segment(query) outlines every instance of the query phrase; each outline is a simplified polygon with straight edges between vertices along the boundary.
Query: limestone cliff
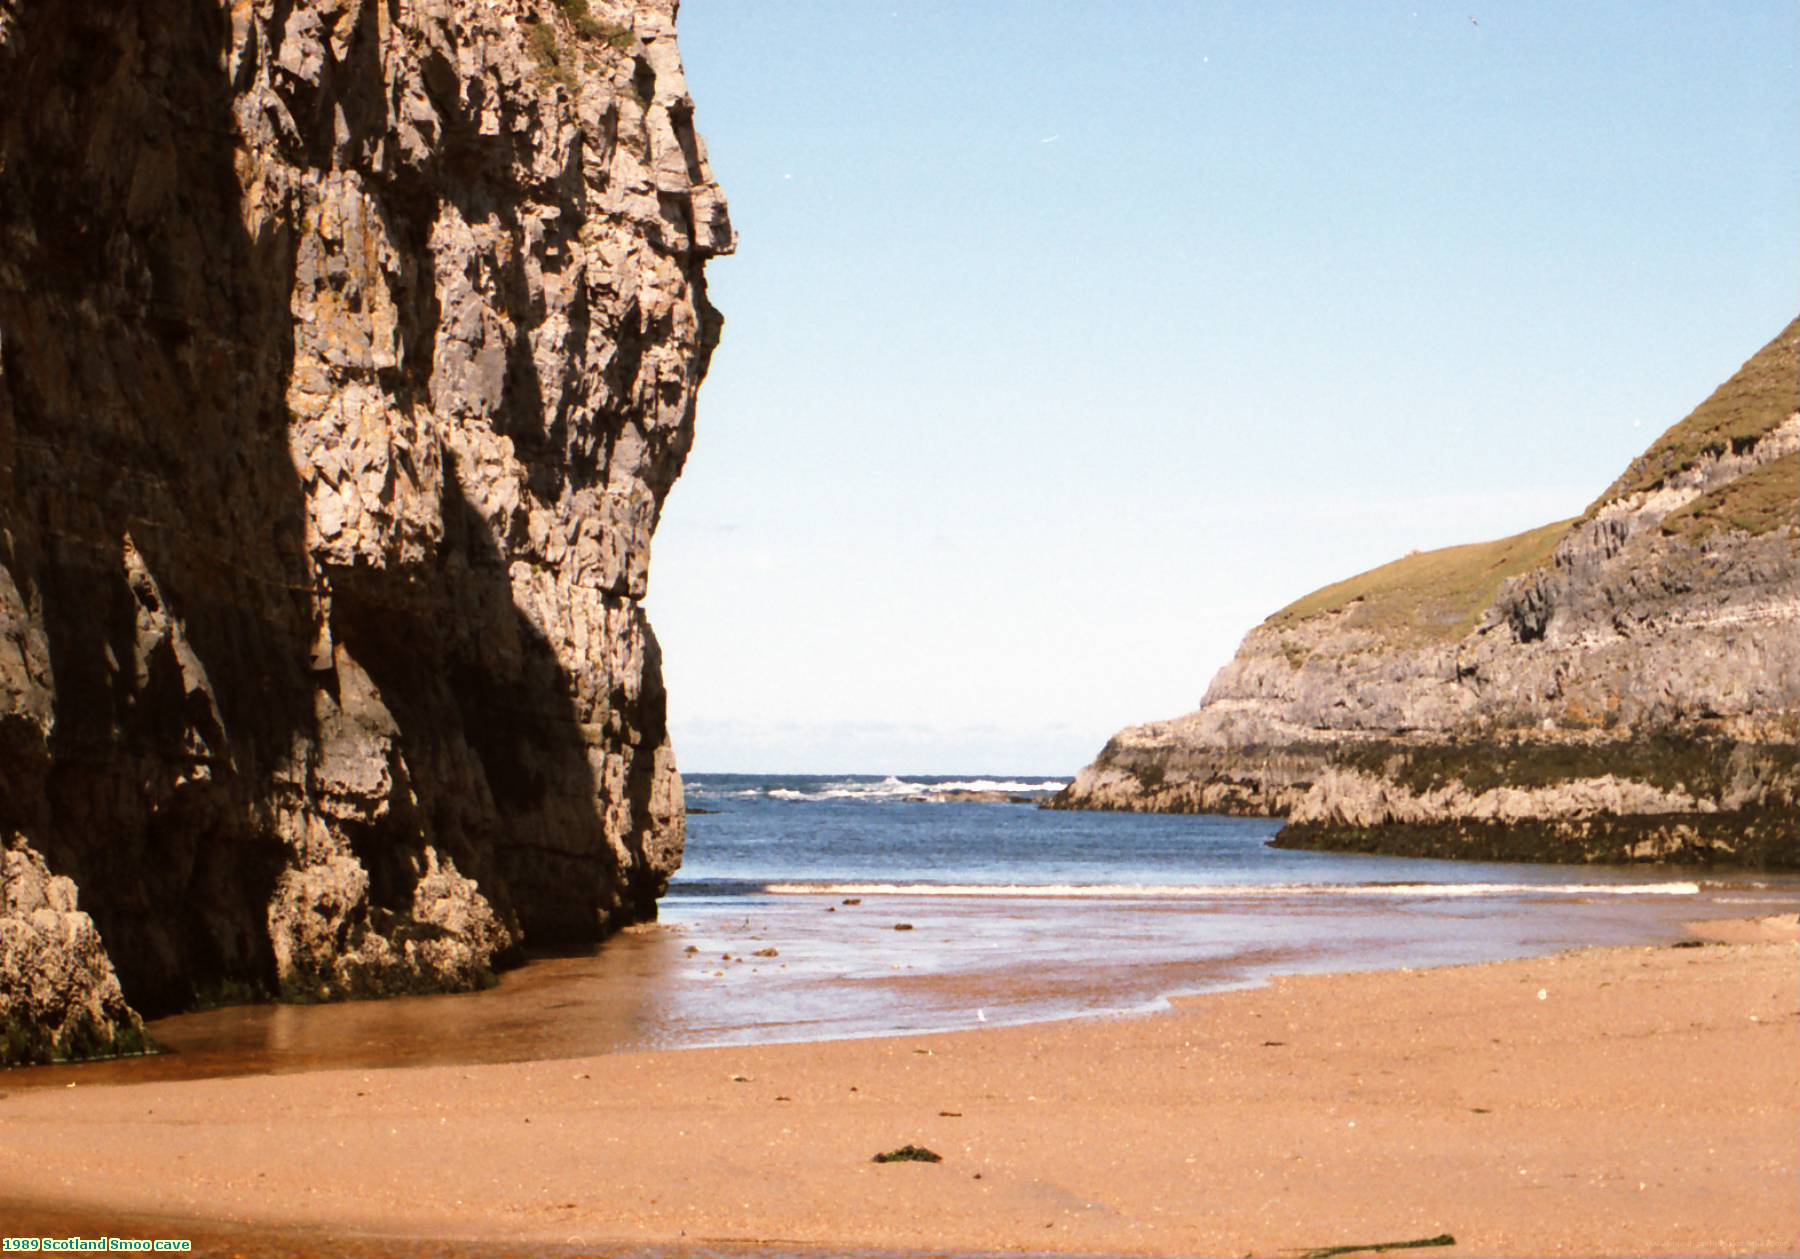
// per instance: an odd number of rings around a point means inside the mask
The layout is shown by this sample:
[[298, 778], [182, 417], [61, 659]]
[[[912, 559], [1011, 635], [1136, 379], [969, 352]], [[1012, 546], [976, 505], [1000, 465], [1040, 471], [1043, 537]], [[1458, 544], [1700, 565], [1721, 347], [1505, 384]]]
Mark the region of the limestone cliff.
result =
[[1798, 866], [1796, 732], [1800, 724], [1800, 377], [1798, 320], [1640, 458], [1581, 517], [1497, 542], [1413, 555], [1304, 598], [1255, 628], [1191, 715], [1123, 731], [1055, 802], [1056, 807], [1239, 813], [1287, 817], [1278, 844], [1438, 856], [1595, 861], [1655, 859]]
[[0, 1061], [132, 1047], [143, 1014], [255, 990], [311, 998], [474, 987], [525, 944], [592, 940], [648, 914], [680, 859], [685, 825], [655, 641], [641, 607], [657, 515], [692, 441], [695, 396], [720, 330], [701, 269], [734, 238], [699, 139], [675, 41], [673, 0], [0, 0], [0, 933]]

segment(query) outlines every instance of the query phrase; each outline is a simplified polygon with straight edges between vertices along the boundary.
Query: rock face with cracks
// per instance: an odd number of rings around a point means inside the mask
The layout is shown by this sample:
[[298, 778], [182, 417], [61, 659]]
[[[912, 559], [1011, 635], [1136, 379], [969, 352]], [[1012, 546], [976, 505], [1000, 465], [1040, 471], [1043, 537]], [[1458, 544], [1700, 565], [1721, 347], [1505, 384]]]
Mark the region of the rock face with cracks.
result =
[[694, 400], [722, 323], [706, 299], [703, 264], [735, 241], [695, 126], [675, 39], [676, 0], [0, 0], [0, 568], [0, 1042], [9, 1061], [136, 1048], [144, 1015], [242, 991], [315, 999], [471, 987], [530, 943], [589, 941], [650, 914], [681, 856], [685, 823], [654, 637], [642, 611], [652, 530], [693, 438]]
[[1795, 322], [1645, 453], [1581, 517], [1496, 542], [1415, 555], [1310, 595], [1255, 628], [1191, 715], [1121, 731], [1052, 807], [1285, 816], [1277, 845], [1483, 859], [1716, 862], [1790, 868], [1799, 866], [1797, 732], [1800, 728], [1800, 321]]

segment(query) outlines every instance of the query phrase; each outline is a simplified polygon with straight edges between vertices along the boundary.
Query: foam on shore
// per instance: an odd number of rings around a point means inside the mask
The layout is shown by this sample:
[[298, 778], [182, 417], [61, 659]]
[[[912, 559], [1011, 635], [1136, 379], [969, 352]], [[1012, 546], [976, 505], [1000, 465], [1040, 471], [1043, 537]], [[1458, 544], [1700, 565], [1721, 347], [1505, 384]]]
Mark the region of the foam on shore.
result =
[[861, 882], [785, 882], [764, 884], [762, 890], [773, 895], [837, 895], [971, 898], [1160, 899], [1289, 898], [1299, 896], [1336, 896], [1450, 898], [1533, 895], [1580, 896], [1687, 896], [1700, 894], [1700, 885], [1689, 880], [1652, 883], [1441, 883], [1150, 885], [1106, 884], [956, 884]]

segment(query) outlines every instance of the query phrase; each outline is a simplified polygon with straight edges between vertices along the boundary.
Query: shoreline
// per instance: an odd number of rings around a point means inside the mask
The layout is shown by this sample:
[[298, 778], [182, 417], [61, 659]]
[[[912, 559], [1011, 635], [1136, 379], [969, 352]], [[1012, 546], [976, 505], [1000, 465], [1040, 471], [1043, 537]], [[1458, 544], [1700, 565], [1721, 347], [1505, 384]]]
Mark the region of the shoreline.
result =
[[[789, 894], [692, 910], [625, 930], [602, 950], [543, 956], [502, 975], [495, 990], [319, 1004], [255, 1003], [176, 1015], [146, 1025], [166, 1053], [40, 1065], [0, 1073], [0, 1091], [328, 1071], [579, 1059], [620, 1052], [822, 1043], [1156, 1013], [1177, 999], [1255, 988], [1282, 976], [1428, 968], [1540, 957], [1577, 948], [1666, 944], [1692, 935], [1696, 921], [1770, 912], [1800, 901], [1800, 883], [1781, 892], [1752, 883], [1730, 904], [1696, 884], [1487, 884], [1415, 882], [1233, 886], [947, 886], [837, 882], [778, 887]], [[1444, 901], [1440, 926], [1422, 932], [1400, 905]], [[1569, 893], [1566, 913], [1532, 901], [1549, 892]], [[1600, 892], [1667, 893], [1619, 900]]]
[[[1800, 1241], [1796, 953], [1792, 920], [1694, 924], [1732, 943], [1591, 949], [1503, 963], [1278, 978], [1266, 987], [1174, 999], [1168, 1012], [888, 1038], [707, 1049], [655, 1050], [496, 1065], [408, 1067], [20, 1091], [0, 1098], [0, 1197], [8, 1221], [31, 1215], [126, 1236], [118, 1220], [188, 1221], [199, 1237], [262, 1253], [456, 1253], [474, 1256], [720, 1246], [805, 1253], [827, 1250], [1121, 1254], [1271, 1254], [1320, 1246], [1454, 1234], [1457, 1254], [1767, 1253]], [[912, 1142], [941, 1152], [943, 1164], [874, 1166], [871, 1155]]]

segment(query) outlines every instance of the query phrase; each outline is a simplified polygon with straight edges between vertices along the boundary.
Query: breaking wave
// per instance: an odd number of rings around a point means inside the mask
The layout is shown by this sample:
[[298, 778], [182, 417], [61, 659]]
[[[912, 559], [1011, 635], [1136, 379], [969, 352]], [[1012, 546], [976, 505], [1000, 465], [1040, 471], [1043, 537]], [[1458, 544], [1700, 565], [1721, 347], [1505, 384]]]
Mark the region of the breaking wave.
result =
[[983, 791], [1025, 793], [1055, 792], [1067, 785], [1066, 781], [1048, 780], [1031, 781], [1027, 780], [978, 779], [935, 782], [908, 780], [890, 776], [879, 782], [842, 781], [825, 783], [812, 790], [784, 787], [773, 788], [766, 791], [767, 798], [788, 801], [858, 800], [874, 802], [909, 799], [933, 793]]

